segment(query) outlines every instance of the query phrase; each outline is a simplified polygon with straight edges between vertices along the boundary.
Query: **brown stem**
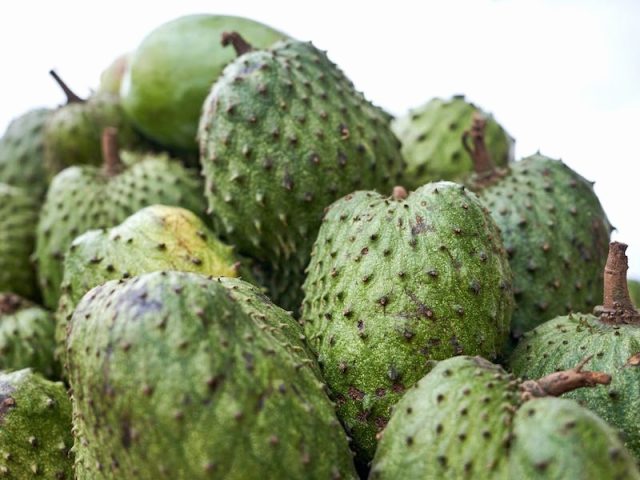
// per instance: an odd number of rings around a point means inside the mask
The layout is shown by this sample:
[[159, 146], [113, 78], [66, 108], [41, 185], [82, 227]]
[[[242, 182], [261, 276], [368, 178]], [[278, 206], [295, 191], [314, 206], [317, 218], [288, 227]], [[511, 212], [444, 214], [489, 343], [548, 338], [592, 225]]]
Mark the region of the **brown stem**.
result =
[[0, 314], [13, 314], [23, 306], [27, 302], [19, 296], [15, 294], [11, 293], [0, 294]]
[[[485, 143], [485, 134], [487, 119], [478, 111], [474, 111], [472, 118], [472, 123], [470, 129], [464, 132], [462, 138], [462, 142], [465, 149], [471, 156], [476, 174], [483, 176], [490, 176], [495, 170], [495, 166], [493, 163]], [[468, 144], [470, 139], [473, 145]]]
[[522, 383], [520, 387], [522, 401], [526, 401], [535, 398], [550, 396], [556, 397], [579, 388], [588, 387], [593, 387], [597, 385], [608, 385], [611, 381], [611, 375], [601, 372], [583, 371], [582, 369], [587, 362], [591, 360], [592, 356], [588, 356], [581, 361], [575, 367], [571, 369], [550, 374], [537, 380], [529, 380]]
[[223, 32], [221, 39], [222, 46], [226, 46], [230, 44], [234, 47], [237, 56], [240, 56], [248, 52], [253, 50], [252, 45], [247, 42], [238, 32], [232, 31], [234, 32]]
[[103, 130], [102, 137], [102, 144], [103, 166], [105, 174], [110, 177], [117, 175], [122, 171], [123, 165], [119, 155], [119, 150], [117, 134], [117, 129], [111, 127], [107, 127]]
[[68, 86], [59, 76], [54, 70], [50, 70], [49, 73], [54, 79], [66, 95], [68, 104], [73, 103], [83, 103], [86, 101], [74, 93]]
[[604, 323], [619, 325], [624, 324], [635, 324], [640, 325], [640, 314], [635, 308], [629, 296], [627, 281], [628, 259], [626, 255], [627, 244], [617, 242], [611, 242], [609, 248], [609, 252], [604, 271], [604, 298], [603, 305], [595, 308], [594, 312], [599, 318]]
[[393, 189], [392, 196], [394, 200], [398, 200], [398, 201], [406, 199], [408, 195], [408, 193], [404, 187], [402, 186], [395, 186]]

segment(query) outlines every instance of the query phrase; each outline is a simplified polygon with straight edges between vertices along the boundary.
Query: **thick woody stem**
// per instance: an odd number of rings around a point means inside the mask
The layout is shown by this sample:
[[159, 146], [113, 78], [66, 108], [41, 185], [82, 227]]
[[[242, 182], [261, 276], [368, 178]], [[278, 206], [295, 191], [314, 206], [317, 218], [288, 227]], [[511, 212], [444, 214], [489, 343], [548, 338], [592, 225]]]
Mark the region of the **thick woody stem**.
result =
[[468, 152], [472, 159], [475, 173], [481, 176], [491, 176], [495, 170], [495, 166], [491, 158], [485, 143], [485, 133], [487, 120], [479, 111], [473, 113], [471, 128], [463, 133], [462, 140], [464, 148]]
[[577, 366], [571, 369], [550, 374], [537, 380], [531, 380], [523, 382], [520, 387], [522, 400], [526, 401], [535, 398], [550, 396], [556, 397], [568, 392], [585, 387], [593, 387], [597, 385], [608, 385], [611, 381], [611, 375], [602, 372], [582, 371], [584, 365], [591, 360], [592, 356], [588, 356], [581, 361]]
[[103, 130], [102, 137], [102, 144], [103, 166], [105, 174], [110, 177], [117, 175], [122, 171], [123, 167], [119, 154], [119, 150], [117, 134], [117, 130], [112, 127], [107, 127]]
[[402, 186], [395, 186], [393, 189], [392, 196], [394, 200], [403, 200], [407, 198], [408, 194], [407, 190]]
[[595, 308], [594, 313], [605, 323], [621, 325], [622, 324], [640, 324], [640, 314], [635, 308], [628, 292], [627, 280], [628, 260], [626, 254], [627, 245], [619, 242], [610, 242], [609, 251], [607, 262], [604, 271], [604, 298], [603, 305]]
[[61, 78], [54, 70], [50, 70], [49, 73], [54, 79], [66, 95], [68, 104], [73, 103], [83, 103], [86, 101], [75, 94]]
[[247, 42], [240, 34], [234, 31], [235, 32], [223, 32], [221, 39], [222, 46], [232, 45], [238, 57], [248, 52], [253, 50], [252, 45]]

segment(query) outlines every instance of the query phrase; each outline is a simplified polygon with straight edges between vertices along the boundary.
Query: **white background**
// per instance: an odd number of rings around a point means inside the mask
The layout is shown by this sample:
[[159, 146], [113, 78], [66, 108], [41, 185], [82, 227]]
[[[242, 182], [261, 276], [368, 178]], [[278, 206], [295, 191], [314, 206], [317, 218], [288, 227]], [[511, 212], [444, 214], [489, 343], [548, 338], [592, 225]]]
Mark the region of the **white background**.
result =
[[516, 139], [516, 155], [525, 157], [539, 149], [548, 156], [559, 157], [588, 179], [596, 180], [596, 190], [612, 222], [618, 229], [613, 238], [630, 244], [631, 276], [640, 277], [640, 37], [640, 1], [634, 0], [469, 0], [356, 2], [317, 0], [310, 2], [184, 0], [179, 2], [91, 1], [18, 1], [0, 4], [0, 133], [12, 118], [35, 106], [62, 104], [63, 96], [46, 72], [54, 67], [80, 95], [87, 95], [97, 84], [100, 71], [122, 52], [133, 50], [151, 29], [178, 16], [193, 13], [214, 13], [246, 16], [268, 24], [299, 39], [310, 40], [327, 52], [369, 99], [397, 115], [434, 97], [461, 93], [494, 115]]

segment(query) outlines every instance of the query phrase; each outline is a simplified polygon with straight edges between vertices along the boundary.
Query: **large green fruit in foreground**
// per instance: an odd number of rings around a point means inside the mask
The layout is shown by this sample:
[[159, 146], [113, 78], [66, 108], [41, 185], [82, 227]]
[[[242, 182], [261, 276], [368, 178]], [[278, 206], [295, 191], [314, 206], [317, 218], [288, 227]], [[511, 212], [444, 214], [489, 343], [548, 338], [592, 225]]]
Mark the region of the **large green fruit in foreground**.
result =
[[35, 245], [35, 226], [38, 220], [38, 199], [20, 188], [0, 183], [0, 291], [10, 291], [31, 299], [38, 297], [36, 277], [30, 257]]
[[516, 375], [532, 378], [565, 368], [583, 357], [593, 355], [591, 365], [596, 369], [611, 373], [613, 380], [607, 389], [579, 390], [567, 394], [595, 412], [612, 425], [624, 432], [626, 444], [640, 460], [640, 411], [637, 406], [640, 395], [640, 316], [633, 307], [626, 295], [626, 266], [625, 245], [614, 242], [605, 271], [605, 311], [596, 314], [576, 313], [550, 320], [524, 335], [511, 357], [510, 365]]
[[182, 208], [154, 205], [143, 209], [128, 218], [121, 224], [109, 230], [92, 230], [76, 238], [69, 248], [64, 263], [64, 274], [56, 324], [56, 339], [59, 346], [64, 345], [67, 323], [78, 302], [91, 289], [112, 279], [124, 279], [144, 273], [163, 270], [188, 271], [215, 276], [237, 277], [240, 273], [240, 265], [231, 247], [222, 243], [195, 214]]
[[89, 166], [68, 168], [56, 176], [52, 182], [42, 209], [37, 229], [36, 254], [40, 284], [43, 291], [45, 305], [53, 309], [57, 308], [63, 272], [64, 256], [73, 239], [91, 229], [113, 227], [143, 207], [155, 204], [182, 206], [198, 214], [204, 211], [201, 182], [196, 174], [164, 154], [146, 155], [122, 152], [122, 162], [117, 154], [111, 158], [107, 157], [103, 168]]
[[0, 138], [0, 182], [24, 188], [33, 196], [39, 198], [43, 196], [47, 189], [49, 176], [45, 166], [44, 158], [43, 130], [46, 121], [52, 113], [51, 109], [42, 108], [32, 110], [18, 117], [11, 122], [2, 138]]
[[374, 192], [359, 191], [335, 202], [327, 211], [315, 245], [304, 286], [305, 295], [302, 318], [309, 344], [318, 355], [323, 374], [337, 402], [338, 414], [352, 436], [361, 461], [370, 461], [376, 446], [376, 434], [386, 426], [392, 408], [406, 390], [430, 370], [430, 362], [465, 353], [497, 358], [507, 338], [513, 303], [511, 271], [495, 224], [476, 196], [462, 186], [451, 182], [427, 184], [405, 198], [396, 187], [394, 197], [385, 197]]
[[234, 57], [233, 52], [220, 46], [220, 38], [224, 31], [238, 31], [258, 48], [265, 48], [286, 36], [265, 25], [246, 18], [217, 15], [188, 15], [161, 25], [148, 35], [133, 54], [123, 80], [121, 91], [124, 107], [128, 115], [142, 132], [164, 146], [191, 151], [197, 151], [196, 133], [203, 102], [209, 90], [224, 68]]
[[372, 466], [370, 479], [414, 479], [421, 480], [460, 479], [491, 480], [567, 480], [571, 479], [628, 480], [640, 478], [634, 459], [624, 447], [616, 432], [601, 419], [573, 401], [545, 396], [562, 393], [568, 389], [555, 390], [565, 381], [558, 375], [568, 374], [580, 386], [611, 380], [607, 375], [576, 369], [532, 382], [522, 384], [498, 366], [478, 357], [461, 356], [442, 361], [400, 400], [383, 435]]
[[0, 373], [0, 407], [2, 414], [2, 421], [0, 425], [0, 477], [18, 480], [49, 479], [72, 480], [74, 476], [72, 467], [73, 461], [70, 451], [72, 445], [71, 404], [62, 383], [49, 381], [34, 373], [29, 368], [9, 373], [4, 372]]
[[[480, 158], [475, 158], [477, 173], [469, 182], [489, 210], [500, 228], [513, 272], [516, 304], [512, 322], [512, 333], [516, 337], [549, 319], [573, 311], [588, 311], [600, 302], [602, 291], [602, 271], [606, 260], [611, 227], [591, 184], [561, 161], [538, 154], [533, 155], [511, 165], [505, 170], [496, 169], [482, 152]], [[475, 141], [481, 141], [481, 134]]]
[[48, 377], [54, 377], [59, 373], [59, 369], [54, 359], [54, 334], [55, 324], [53, 315], [46, 310], [13, 293], [0, 293], [0, 370], [15, 370], [30, 367]]
[[[473, 113], [480, 111], [475, 105], [467, 101], [464, 96], [455, 96], [448, 100], [434, 98], [422, 106], [393, 121], [392, 128], [402, 143], [402, 151], [406, 164], [403, 181], [406, 187], [413, 190], [431, 181], [448, 180], [460, 180], [473, 170], [473, 164], [464, 150], [462, 139], [463, 132], [471, 126]], [[514, 141], [504, 129], [489, 115], [485, 113], [487, 120], [486, 141], [487, 147], [498, 165], [503, 166], [513, 160]]]
[[143, 146], [143, 142], [131, 123], [125, 116], [118, 95], [106, 93], [97, 93], [85, 100], [80, 98], [72, 92], [68, 88], [55, 73], [51, 72], [67, 94], [67, 104], [59, 108], [48, 118], [44, 131], [44, 153], [47, 170], [53, 175], [72, 165], [93, 165], [97, 166], [101, 164], [101, 136], [104, 129], [108, 127], [117, 128], [119, 135], [120, 145], [126, 149], [136, 149]]
[[[298, 309], [301, 298], [300, 287], [314, 240], [320, 225], [324, 208], [341, 196], [360, 188], [389, 190], [399, 176], [402, 164], [397, 140], [391, 131], [387, 114], [367, 101], [327, 56], [309, 43], [283, 41], [268, 50], [250, 51], [240, 56], [224, 70], [205, 102], [199, 130], [202, 169], [206, 180], [206, 195], [219, 230], [244, 253], [267, 263], [276, 278], [290, 278], [289, 289], [277, 288], [272, 293], [283, 293], [273, 300], [287, 309]], [[247, 51], [247, 45], [236, 33], [224, 37], [241, 53]]]
[[186, 272], [155, 272], [123, 281], [111, 281], [89, 292], [80, 302], [71, 320], [68, 339], [69, 376], [73, 391], [75, 429], [80, 435], [74, 447], [81, 468], [90, 479], [161, 478], [193, 480], [209, 478], [241, 479], [278, 478], [305, 479], [356, 478], [347, 441], [312, 361], [302, 346], [300, 328], [287, 313], [273, 305], [253, 287], [238, 279], [210, 278]]

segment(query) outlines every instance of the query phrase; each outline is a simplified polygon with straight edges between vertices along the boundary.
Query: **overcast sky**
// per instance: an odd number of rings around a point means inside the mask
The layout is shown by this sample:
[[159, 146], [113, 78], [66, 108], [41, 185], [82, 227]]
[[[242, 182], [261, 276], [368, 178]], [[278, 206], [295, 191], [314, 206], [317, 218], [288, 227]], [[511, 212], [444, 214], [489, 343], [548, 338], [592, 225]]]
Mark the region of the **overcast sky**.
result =
[[630, 244], [631, 275], [640, 277], [639, 165], [640, 156], [640, 0], [471, 0], [350, 2], [329, 0], [309, 2], [184, 0], [179, 2], [91, 1], [35, 1], [3, 2], [0, 20], [2, 76], [0, 92], [0, 133], [12, 118], [38, 105], [56, 106], [64, 97], [46, 73], [54, 67], [80, 95], [87, 95], [97, 84], [100, 71], [122, 52], [133, 50], [152, 28], [181, 15], [196, 13], [232, 14], [250, 17], [271, 25], [299, 39], [310, 40], [327, 52], [369, 99], [398, 115], [435, 97], [462, 93], [487, 111], [491, 111], [516, 139], [516, 155], [525, 157], [539, 149], [544, 154], [561, 159], [588, 179], [596, 181], [596, 190], [613, 224], [618, 228], [613, 238]]

